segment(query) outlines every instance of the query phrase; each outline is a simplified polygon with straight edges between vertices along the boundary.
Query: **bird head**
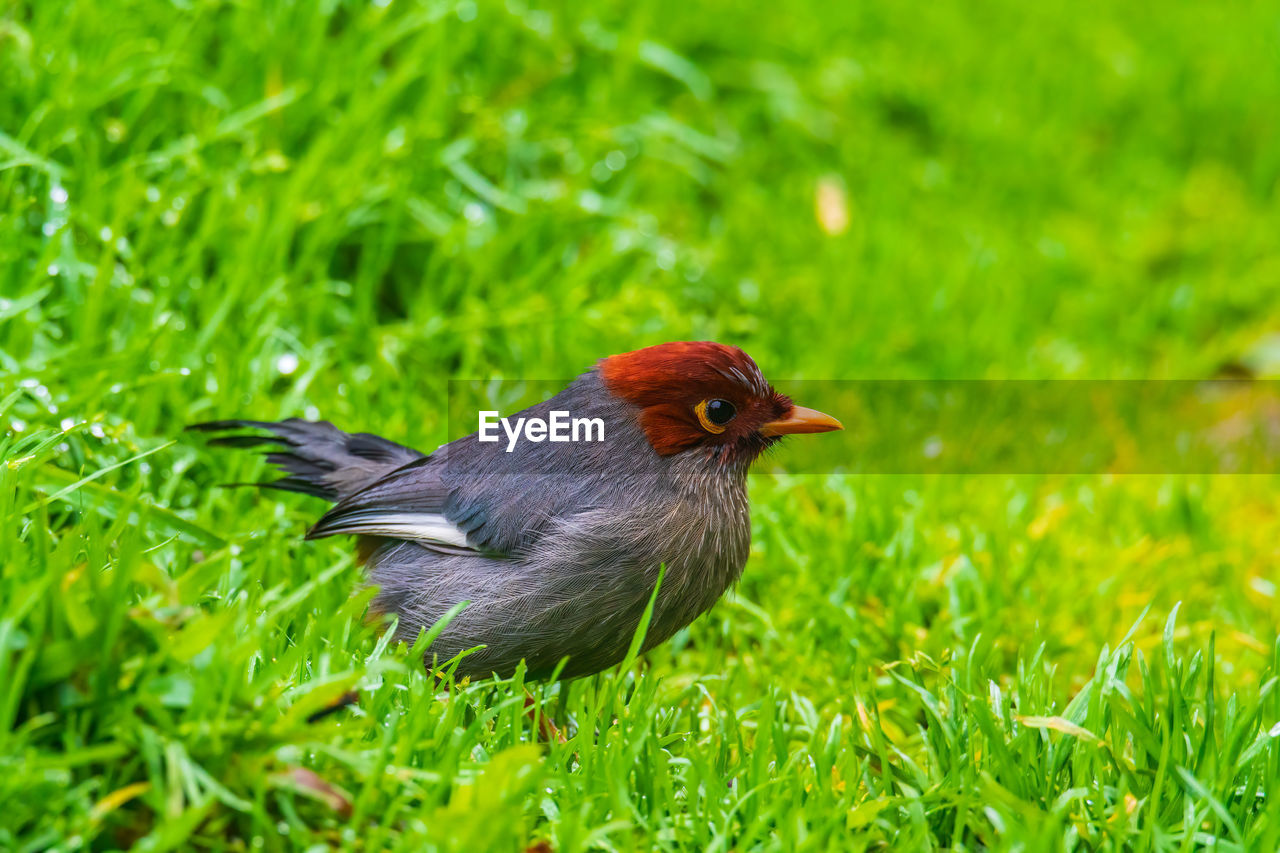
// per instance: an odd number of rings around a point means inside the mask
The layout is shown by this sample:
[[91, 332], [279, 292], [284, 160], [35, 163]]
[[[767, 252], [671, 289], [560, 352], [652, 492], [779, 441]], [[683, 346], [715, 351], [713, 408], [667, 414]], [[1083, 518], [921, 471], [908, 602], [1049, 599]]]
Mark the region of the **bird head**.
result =
[[639, 408], [639, 422], [651, 447], [660, 455], [669, 456], [700, 448], [708, 450], [711, 457], [726, 462], [748, 463], [783, 436], [791, 434], [824, 432], [843, 429], [839, 421], [821, 412], [795, 405], [789, 397], [774, 390], [750, 356], [737, 347], [711, 342], [673, 342], [608, 357], [599, 362], [599, 372], [608, 391]]

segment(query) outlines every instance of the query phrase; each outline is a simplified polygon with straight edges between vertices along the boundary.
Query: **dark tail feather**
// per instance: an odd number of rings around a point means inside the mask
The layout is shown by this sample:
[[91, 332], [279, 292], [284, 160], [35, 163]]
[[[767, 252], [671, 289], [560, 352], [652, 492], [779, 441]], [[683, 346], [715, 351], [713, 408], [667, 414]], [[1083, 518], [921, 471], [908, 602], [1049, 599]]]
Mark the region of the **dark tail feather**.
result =
[[345, 433], [328, 422], [313, 422], [292, 418], [281, 422], [270, 422], [247, 420], [224, 420], [193, 424], [186, 430], [213, 433], [229, 433], [241, 430], [261, 430], [269, 434], [239, 432], [210, 438], [209, 445], [236, 448], [268, 446], [267, 459], [288, 476], [255, 485], [312, 495], [336, 502], [370, 485], [398, 468], [422, 458], [424, 454], [374, 435]]

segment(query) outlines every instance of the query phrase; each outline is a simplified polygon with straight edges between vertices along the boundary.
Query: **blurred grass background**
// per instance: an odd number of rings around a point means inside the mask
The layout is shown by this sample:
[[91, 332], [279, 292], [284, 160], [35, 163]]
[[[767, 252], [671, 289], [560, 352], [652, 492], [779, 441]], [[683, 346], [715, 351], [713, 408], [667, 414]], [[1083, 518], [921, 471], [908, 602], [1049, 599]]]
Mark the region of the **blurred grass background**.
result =
[[[1280, 13], [1273, 3], [890, 4], [406, 2], [10, 2], [0, 6], [0, 733], [0, 847], [18, 849], [380, 847], [741, 850], [846, 847], [1276, 848], [1280, 702], [1275, 695], [1277, 502], [1274, 477], [759, 478], [752, 483], [756, 547], [739, 591], [643, 664], [575, 685], [534, 687], [538, 707], [579, 723], [569, 744], [537, 744], [518, 683], [467, 685], [440, 701], [406, 649], [386, 648], [362, 621], [357, 572], [342, 542], [299, 543], [315, 503], [214, 488], [258, 473], [252, 460], [206, 453], [178, 437], [183, 424], [212, 417], [309, 415], [430, 449], [445, 437], [447, 379], [572, 377], [600, 356], [666, 340], [711, 338], [744, 346], [772, 379], [1171, 378], [1276, 373], [1280, 215]], [[308, 715], [352, 688], [361, 704], [312, 724]]]

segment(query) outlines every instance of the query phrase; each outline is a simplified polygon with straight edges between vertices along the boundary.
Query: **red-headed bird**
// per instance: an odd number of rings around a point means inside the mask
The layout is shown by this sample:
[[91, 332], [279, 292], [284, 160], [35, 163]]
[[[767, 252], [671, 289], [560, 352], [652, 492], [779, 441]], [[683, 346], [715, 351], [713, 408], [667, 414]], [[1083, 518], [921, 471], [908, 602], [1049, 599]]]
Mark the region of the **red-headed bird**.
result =
[[345, 533], [357, 535], [370, 581], [378, 587], [374, 610], [398, 615], [398, 636], [410, 643], [460, 602], [469, 602], [445, 627], [427, 652], [442, 662], [466, 650], [484, 647], [462, 658], [457, 672], [474, 677], [511, 674], [523, 658], [530, 677], [547, 677], [566, 656], [565, 678], [595, 673], [623, 661], [662, 568], [666, 567], [643, 648], [657, 646], [711, 607], [738, 578], [748, 557], [750, 534], [746, 482], [749, 464], [783, 435], [841, 430], [835, 418], [797, 405], [771, 387], [753, 360], [739, 348], [710, 342], [674, 342], [604, 358], [557, 395], [512, 417], [547, 419], [553, 410], [603, 422], [603, 441], [564, 442], [480, 442], [474, 432], [427, 455], [371, 434], [347, 434], [327, 422], [230, 420], [194, 425], [204, 431], [262, 430], [266, 433], [217, 437], [211, 443], [235, 446], [273, 445], [266, 457], [287, 476], [263, 485], [315, 495], [336, 503], [307, 534], [308, 540]]

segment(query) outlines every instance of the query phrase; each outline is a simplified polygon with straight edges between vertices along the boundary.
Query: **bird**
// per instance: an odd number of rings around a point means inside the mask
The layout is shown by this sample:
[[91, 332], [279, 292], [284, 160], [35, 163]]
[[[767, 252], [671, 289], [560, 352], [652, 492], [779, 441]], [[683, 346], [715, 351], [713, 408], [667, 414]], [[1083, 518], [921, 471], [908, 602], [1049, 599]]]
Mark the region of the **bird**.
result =
[[395, 616], [396, 638], [411, 643], [459, 606], [426, 650], [426, 664], [454, 660], [456, 678], [510, 677], [523, 661], [526, 679], [576, 678], [605, 670], [625, 660], [651, 599], [652, 609], [640, 654], [662, 643], [706, 611], [739, 579], [748, 558], [751, 531], [746, 476], [752, 463], [786, 435], [842, 430], [836, 418], [799, 405], [773, 388], [752, 358], [735, 345], [699, 341], [665, 343], [602, 358], [556, 395], [509, 418], [548, 419], [553, 411], [599, 421], [604, 430], [591, 441], [480, 441], [479, 430], [426, 454], [370, 433], [346, 433], [328, 422], [292, 418], [277, 422], [237, 419], [197, 423], [188, 428], [212, 434], [209, 444], [241, 448], [261, 447], [284, 477], [254, 485], [317, 496], [334, 504], [306, 533], [306, 540], [354, 534], [368, 582], [378, 588], [370, 605], [373, 616]]

